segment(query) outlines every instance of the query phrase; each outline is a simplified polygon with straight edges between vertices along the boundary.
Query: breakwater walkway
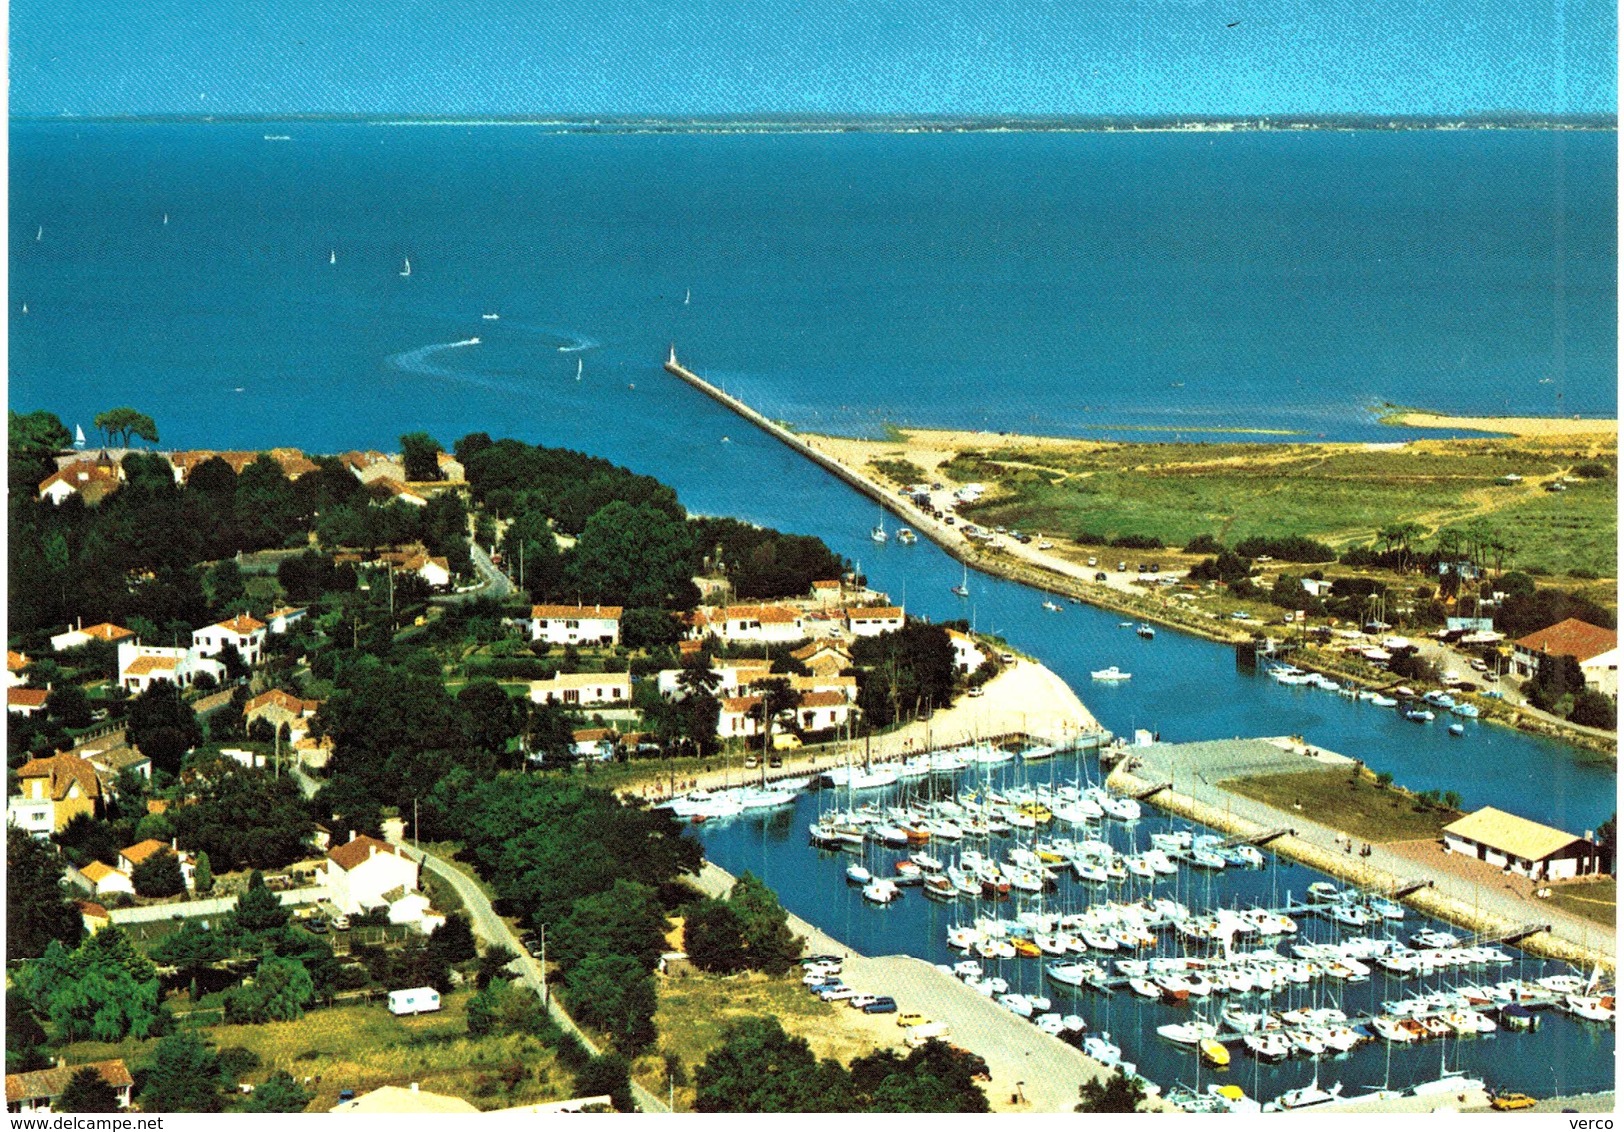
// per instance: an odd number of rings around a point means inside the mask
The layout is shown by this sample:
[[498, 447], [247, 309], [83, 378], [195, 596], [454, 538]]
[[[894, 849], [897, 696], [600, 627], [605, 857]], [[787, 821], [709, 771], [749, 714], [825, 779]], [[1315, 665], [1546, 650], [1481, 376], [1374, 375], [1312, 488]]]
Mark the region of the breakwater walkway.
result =
[[[991, 1108], [998, 1112], [1073, 1113], [1081, 1086], [1088, 1081], [1106, 1079], [1112, 1071], [1068, 1044], [1047, 1034], [926, 961], [907, 955], [866, 957], [792, 913], [787, 920], [792, 931], [806, 939], [805, 953], [843, 956], [842, 980], [861, 993], [892, 995], [902, 1012], [917, 1012], [948, 1027], [947, 1041], [970, 1050], [986, 1060], [992, 1079], [985, 1087]], [[736, 878], [708, 861], [696, 881], [698, 887], [711, 897], [725, 898]], [[1164, 1107], [1155, 1098], [1148, 1107]]]
[[943, 549], [949, 556], [985, 572], [1074, 598], [1096, 606], [1228, 644], [1250, 637], [1217, 619], [1195, 615], [1160, 594], [1142, 595], [1092, 580], [1096, 570], [1054, 557], [1031, 546], [1011, 541], [991, 549], [970, 542], [958, 528], [947, 524], [850, 466], [815, 447], [812, 443], [686, 368], [677, 359], [673, 347], [663, 369], [756, 426], [890, 512]]
[[1382, 844], [1372, 844], [1369, 857], [1348, 851], [1348, 836], [1299, 812], [1280, 809], [1224, 789], [1223, 780], [1247, 774], [1288, 773], [1351, 760], [1314, 748], [1307, 749], [1278, 741], [1155, 745], [1134, 749], [1107, 779], [1110, 789], [1137, 796], [1160, 784], [1172, 784], [1148, 797], [1156, 807], [1239, 837], [1287, 827], [1293, 832], [1270, 841], [1269, 849], [1364, 889], [1387, 892], [1408, 884], [1431, 882], [1401, 899], [1428, 914], [1480, 933], [1503, 933], [1536, 920], [1551, 928], [1519, 940], [1518, 946], [1530, 952], [1583, 965], [1616, 969], [1616, 931], [1564, 914], [1542, 902], [1526, 900], [1513, 889], [1492, 886]]

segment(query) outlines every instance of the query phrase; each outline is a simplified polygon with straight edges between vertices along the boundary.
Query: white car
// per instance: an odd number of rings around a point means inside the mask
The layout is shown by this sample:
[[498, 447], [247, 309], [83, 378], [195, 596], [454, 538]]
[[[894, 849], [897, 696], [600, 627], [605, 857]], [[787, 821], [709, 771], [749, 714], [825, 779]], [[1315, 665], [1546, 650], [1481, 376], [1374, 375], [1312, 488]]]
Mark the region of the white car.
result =
[[827, 989], [819, 990], [817, 995], [827, 1002], [841, 1001], [854, 997], [857, 993], [853, 988], [843, 985], [838, 985]]
[[878, 1000], [878, 996], [871, 994], [855, 994], [847, 1000], [848, 1004], [851, 1008], [860, 1010]]

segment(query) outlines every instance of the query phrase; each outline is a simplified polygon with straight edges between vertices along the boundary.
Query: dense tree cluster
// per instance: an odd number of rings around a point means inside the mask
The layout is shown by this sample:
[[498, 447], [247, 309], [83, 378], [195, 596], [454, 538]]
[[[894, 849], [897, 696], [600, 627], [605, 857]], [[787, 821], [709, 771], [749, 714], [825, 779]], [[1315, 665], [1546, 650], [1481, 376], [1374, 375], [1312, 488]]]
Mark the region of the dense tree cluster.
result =
[[12, 992], [20, 995], [37, 1017], [47, 1022], [52, 1039], [64, 1043], [86, 1040], [117, 1042], [128, 1036], [142, 1038], [163, 1032], [169, 1024], [155, 967], [116, 926], [108, 926], [72, 950], [53, 940], [39, 959], [21, 968], [14, 976]]
[[851, 568], [846, 560], [832, 552], [819, 538], [787, 534], [727, 518], [698, 518], [690, 520], [696, 559], [690, 563], [690, 570], [697, 575], [703, 570], [707, 556], [713, 567], [719, 555], [738, 598], [761, 599], [806, 594], [815, 580], [838, 579]]
[[6, 832], [7, 847], [6, 870], [6, 957], [9, 962], [41, 956], [52, 942], [74, 947], [83, 935], [82, 919], [78, 909], [67, 897], [62, 887], [64, 865], [54, 852], [17, 827], [8, 825]]
[[803, 941], [789, 930], [786, 913], [773, 890], [747, 870], [737, 881], [726, 900], [703, 899], [687, 907], [684, 925], [684, 947], [691, 961], [702, 970], [725, 974], [752, 969], [775, 975], [786, 973], [800, 956]]
[[696, 1107], [701, 1112], [787, 1113], [798, 1112], [988, 1112], [987, 1097], [976, 1081], [977, 1059], [943, 1043], [931, 1040], [903, 1057], [888, 1049], [853, 1061], [849, 1070], [833, 1059], [818, 1061], [805, 1039], [787, 1035], [775, 1018], [749, 1018], [728, 1027], [721, 1042], [695, 1071]]
[[950, 638], [941, 627], [910, 620], [898, 631], [855, 640], [852, 653], [854, 665], [858, 668], [859, 705], [868, 724], [880, 728], [928, 709], [946, 706], [950, 702], [955, 678], [954, 655]]

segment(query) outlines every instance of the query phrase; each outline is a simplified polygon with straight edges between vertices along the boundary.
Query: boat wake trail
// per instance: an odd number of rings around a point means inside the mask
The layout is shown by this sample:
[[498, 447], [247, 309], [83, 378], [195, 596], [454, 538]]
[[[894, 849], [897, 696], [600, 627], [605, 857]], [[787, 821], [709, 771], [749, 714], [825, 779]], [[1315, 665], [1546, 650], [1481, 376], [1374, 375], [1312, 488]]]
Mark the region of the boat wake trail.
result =
[[476, 384], [485, 384], [476, 376], [437, 364], [432, 360], [436, 355], [444, 351], [478, 345], [481, 339], [475, 337], [454, 342], [432, 344], [390, 356], [387, 360], [388, 364], [402, 371], [419, 375], [444, 378]]
[[558, 347], [559, 352], [567, 353], [582, 352], [596, 348], [602, 344], [596, 340], [585, 336], [577, 337], [570, 335], [562, 335], [570, 339], [569, 343]]

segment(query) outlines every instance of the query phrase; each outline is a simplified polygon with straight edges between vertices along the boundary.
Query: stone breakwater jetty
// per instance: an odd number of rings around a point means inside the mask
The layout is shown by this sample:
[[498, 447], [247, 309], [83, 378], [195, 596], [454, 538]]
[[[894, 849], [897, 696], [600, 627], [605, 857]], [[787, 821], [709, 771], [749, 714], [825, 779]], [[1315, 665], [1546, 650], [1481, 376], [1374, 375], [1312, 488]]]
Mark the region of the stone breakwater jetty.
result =
[[[805, 940], [805, 954], [843, 956], [842, 980], [860, 993], [892, 995], [902, 1012], [917, 1012], [948, 1027], [947, 1042], [967, 1048], [986, 1060], [992, 1080], [984, 1086], [994, 1112], [1073, 1113], [1081, 1086], [1088, 1081], [1108, 1079], [1113, 1071], [1059, 1039], [1053, 1037], [925, 961], [905, 954], [869, 958], [793, 914], [787, 918], [790, 929]], [[694, 883], [707, 895], [724, 899], [736, 878], [708, 861]], [[1166, 1108], [1159, 1098], [1152, 1098], [1146, 1108]]]
[[665, 370], [751, 423], [884, 508], [960, 562], [988, 573], [1068, 596], [1096, 606], [1231, 645], [1251, 638], [1221, 622], [1197, 619], [1180, 609], [1090, 581], [1091, 570], [1045, 557], [1030, 548], [1018, 545], [993, 552], [971, 544], [956, 527], [947, 525], [845, 463], [817, 449], [804, 438], [686, 368], [676, 358], [674, 347], [663, 366]]
[[1616, 970], [1616, 933], [1602, 926], [1572, 919], [1506, 891], [1399, 854], [1381, 844], [1372, 845], [1370, 857], [1347, 851], [1347, 836], [1298, 812], [1276, 808], [1224, 789], [1222, 780], [1242, 775], [1282, 773], [1353, 764], [1352, 759], [1287, 738], [1162, 745], [1132, 748], [1107, 779], [1107, 787], [1236, 838], [1268, 838], [1267, 849], [1366, 890], [1393, 895], [1425, 913], [1467, 929], [1486, 939], [1507, 939], [1528, 952], [1583, 966]]

